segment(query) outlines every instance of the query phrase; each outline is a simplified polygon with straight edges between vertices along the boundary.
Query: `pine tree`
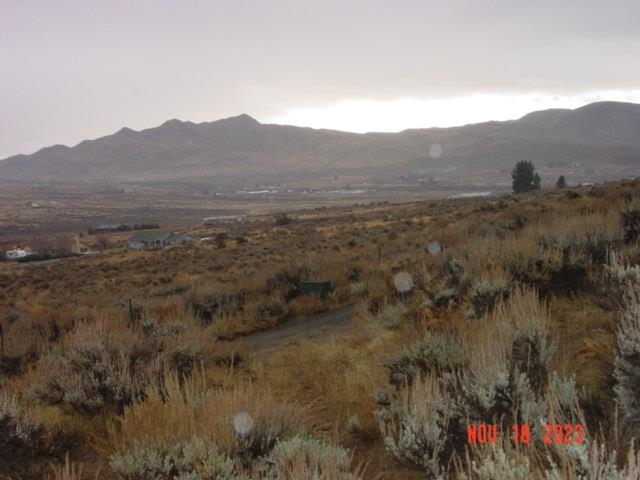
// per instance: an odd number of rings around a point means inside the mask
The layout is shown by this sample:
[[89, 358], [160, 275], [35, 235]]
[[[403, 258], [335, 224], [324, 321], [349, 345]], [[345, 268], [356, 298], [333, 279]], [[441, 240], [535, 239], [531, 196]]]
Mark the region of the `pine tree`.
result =
[[541, 180], [539, 175], [535, 171], [533, 164], [529, 161], [519, 161], [515, 166], [511, 174], [513, 181], [512, 185], [514, 193], [521, 193], [540, 189]]
[[561, 175], [558, 179], [556, 185], [558, 189], [562, 189], [567, 187], [566, 179], [565, 179], [564, 175]]

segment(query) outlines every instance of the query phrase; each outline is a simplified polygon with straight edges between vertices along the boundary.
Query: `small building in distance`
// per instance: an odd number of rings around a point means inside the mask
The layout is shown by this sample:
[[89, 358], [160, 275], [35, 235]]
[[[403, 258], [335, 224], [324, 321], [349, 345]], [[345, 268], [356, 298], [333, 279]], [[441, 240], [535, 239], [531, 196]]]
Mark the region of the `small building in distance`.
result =
[[127, 225], [119, 224], [102, 224], [88, 230], [90, 234], [112, 233], [115, 232], [120, 232], [129, 230], [129, 227]]
[[24, 258], [33, 254], [30, 250], [22, 249], [16, 249], [12, 250], [6, 251], [5, 256], [8, 259], [17, 259]]
[[176, 245], [199, 240], [198, 238], [187, 233], [179, 232], [169, 232], [157, 230], [149, 230], [145, 231], [140, 231], [131, 236], [127, 244], [129, 248], [137, 249], [150, 248], [161, 248], [168, 245]]

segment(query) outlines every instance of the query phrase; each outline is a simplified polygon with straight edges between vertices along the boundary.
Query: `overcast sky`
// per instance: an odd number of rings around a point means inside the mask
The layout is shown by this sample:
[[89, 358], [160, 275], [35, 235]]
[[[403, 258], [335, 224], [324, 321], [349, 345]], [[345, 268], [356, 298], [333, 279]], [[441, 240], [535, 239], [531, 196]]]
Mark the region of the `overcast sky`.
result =
[[516, 118], [530, 110], [559, 106], [574, 107], [600, 98], [640, 102], [640, 0], [516, 0], [494, 1], [472, 0], [369, 0], [363, 1], [195, 0], [57, 1], [0, 0], [0, 158], [58, 143], [70, 145], [117, 131], [124, 126], [139, 129], [155, 126], [171, 118], [201, 122], [246, 112], [261, 121], [360, 131], [453, 125], [492, 119]]

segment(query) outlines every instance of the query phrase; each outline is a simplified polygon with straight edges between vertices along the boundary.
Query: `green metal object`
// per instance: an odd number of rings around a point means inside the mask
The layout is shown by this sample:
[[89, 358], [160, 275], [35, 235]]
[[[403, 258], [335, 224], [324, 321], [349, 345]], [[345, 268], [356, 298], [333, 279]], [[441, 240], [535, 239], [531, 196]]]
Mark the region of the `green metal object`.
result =
[[327, 297], [328, 295], [334, 291], [334, 287], [331, 281], [324, 282], [302, 282], [300, 285], [300, 292], [304, 295], [316, 295], [323, 299]]

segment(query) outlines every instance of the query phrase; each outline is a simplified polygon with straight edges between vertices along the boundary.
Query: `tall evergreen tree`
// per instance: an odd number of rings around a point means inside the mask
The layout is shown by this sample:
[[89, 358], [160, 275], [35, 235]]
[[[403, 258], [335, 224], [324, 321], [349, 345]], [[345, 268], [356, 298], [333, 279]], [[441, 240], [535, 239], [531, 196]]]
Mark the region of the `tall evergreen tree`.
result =
[[540, 189], [541, 180], [539, 175], [535, 171], [534, 165], [529, 161], [518, 161], [511, 174], [513, 182], [512, 185], [514, 193], [521, 193]]
[[562, 189], [567, 187], [566, 179], [565, 179], [564, 175], [561, 175], [558, 179], [556, 185], [558, 189]]

